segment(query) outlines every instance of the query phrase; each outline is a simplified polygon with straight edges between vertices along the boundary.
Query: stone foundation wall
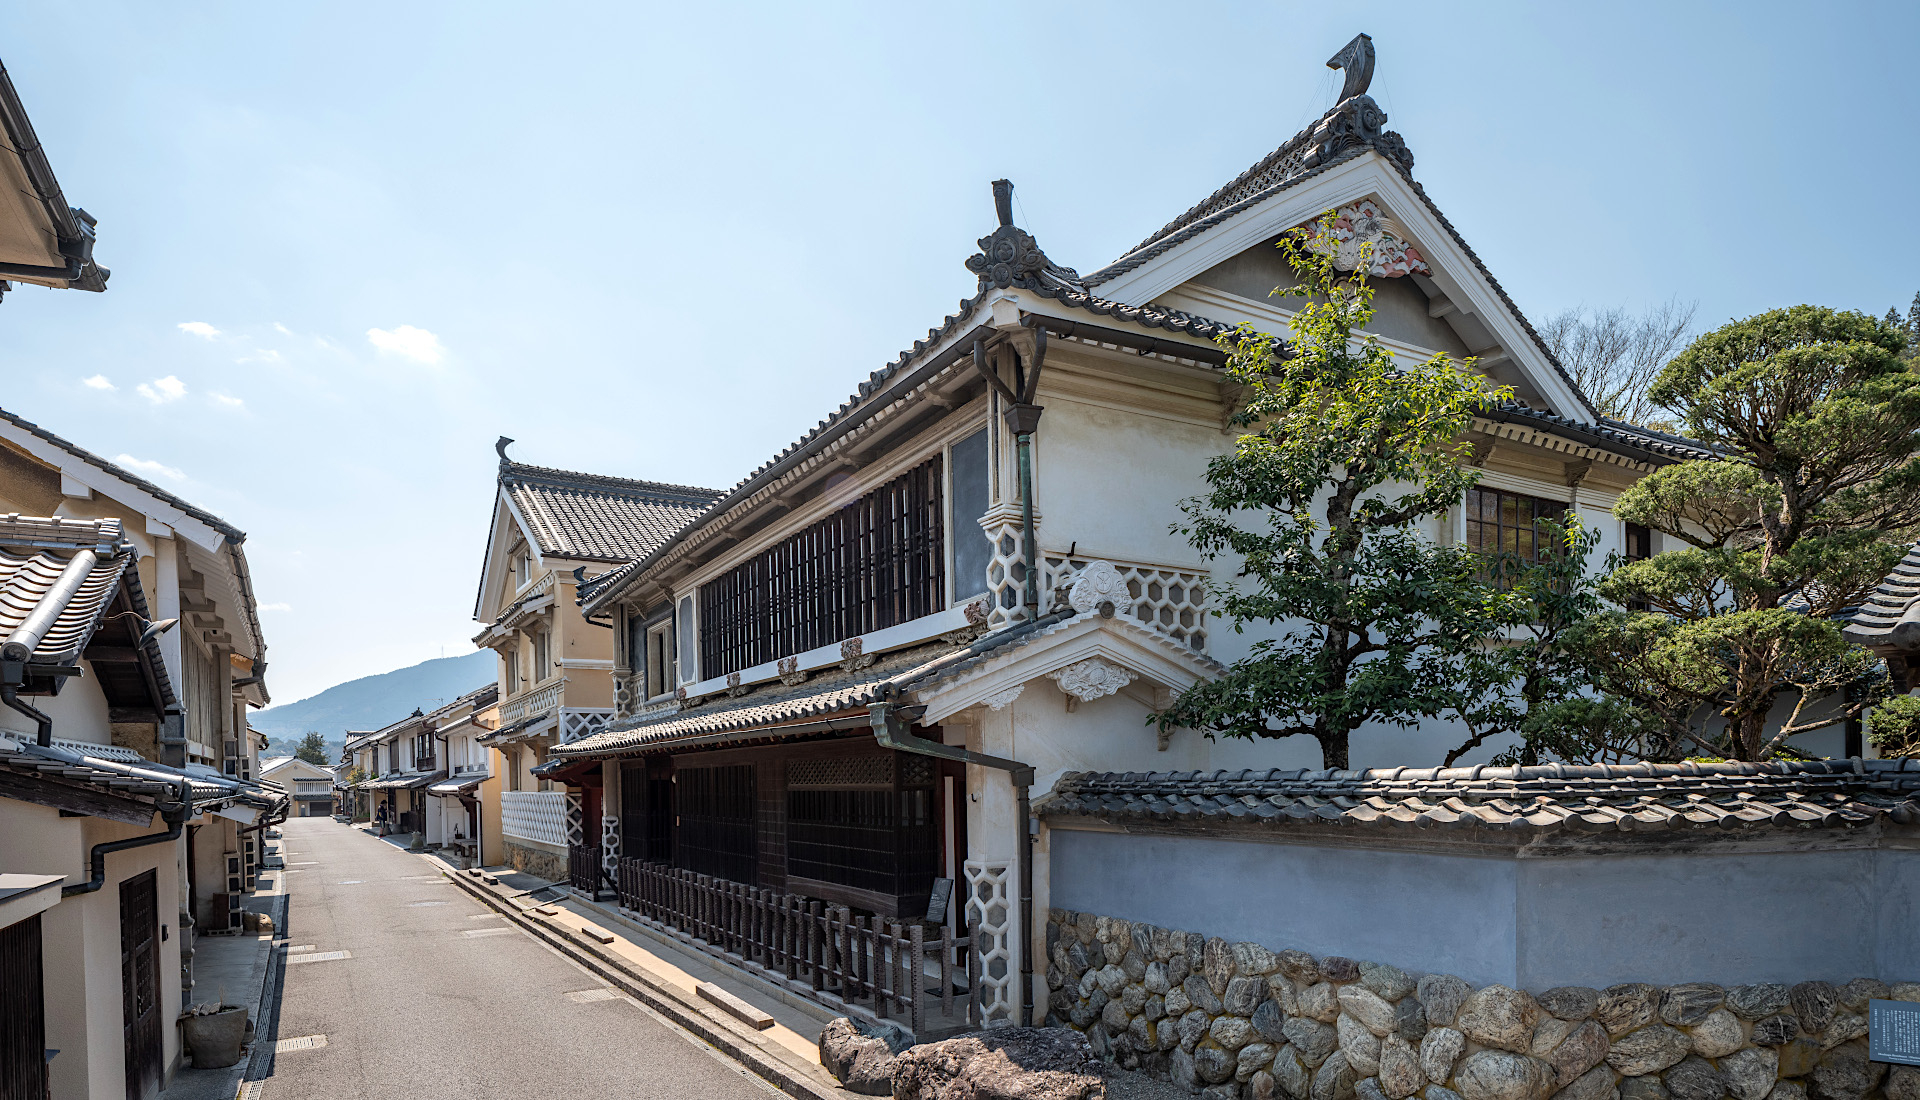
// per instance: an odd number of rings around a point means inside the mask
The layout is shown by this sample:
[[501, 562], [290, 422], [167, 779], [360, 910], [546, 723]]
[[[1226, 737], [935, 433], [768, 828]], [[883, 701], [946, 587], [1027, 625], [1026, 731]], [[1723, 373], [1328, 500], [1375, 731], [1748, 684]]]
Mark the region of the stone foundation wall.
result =
[[568, 862], [564, 857], [544, 850], [520, 844], [510, 840], [503, 841], [508, 863], [517, 871], [550, 881], [560, 881], [569, 878]]
[[1560, 987], [1533, 994], [1496, 985], [1476, 989], [1457, 976], [1410, 973], [1392, 965], [1235, 942], [1089, 914], [1052, 909], [1047, 923], [1048, 1024], [1081, 1029], [1101, 1056], [1218, 1100], [1711, 1100], [1920, 1100], [1920, 1067], [1892, 1067], [1867, 1060], [1867, 1002], [1872, 998], [1920, 1001], [1920, 983], [1857, 978], [1842, 985], [1816, 980], [1793, 985], [1623, 984], [1608, 988]]

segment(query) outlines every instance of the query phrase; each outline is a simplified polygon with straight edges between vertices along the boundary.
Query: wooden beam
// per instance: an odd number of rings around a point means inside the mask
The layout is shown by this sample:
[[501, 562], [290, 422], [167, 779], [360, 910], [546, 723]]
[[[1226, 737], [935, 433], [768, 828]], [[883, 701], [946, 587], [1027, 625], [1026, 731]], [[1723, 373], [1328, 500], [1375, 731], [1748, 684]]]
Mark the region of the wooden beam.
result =
[[154, 708], [109, 706], [109, 721], [113, 723], [144, 723], [159, 724], [164, 720], [161, 712]]
[[65, 783], [0, 769], [0, 798], [8, 798], [88, 816], [144, 826], [151, 824], [155, 812], [152, 805], [110, 795], [89, 786]]
[[140, 651], [130, 646], [119, 646], [94, 644], [88, 647], [83, 653], [84, 659], [97, 664], [127, 664], [137, 662], [140, 658]]

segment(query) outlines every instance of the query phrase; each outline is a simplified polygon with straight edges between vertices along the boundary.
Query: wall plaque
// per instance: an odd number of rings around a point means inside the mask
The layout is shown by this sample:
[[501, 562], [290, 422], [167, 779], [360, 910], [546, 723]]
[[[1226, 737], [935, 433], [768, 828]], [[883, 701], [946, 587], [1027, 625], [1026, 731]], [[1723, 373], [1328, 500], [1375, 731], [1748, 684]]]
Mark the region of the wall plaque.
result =
[[1920, 1065], [1920, 1003], [1874, 999], [1869, 1002], [1869, 1058], [1875, 1062]]

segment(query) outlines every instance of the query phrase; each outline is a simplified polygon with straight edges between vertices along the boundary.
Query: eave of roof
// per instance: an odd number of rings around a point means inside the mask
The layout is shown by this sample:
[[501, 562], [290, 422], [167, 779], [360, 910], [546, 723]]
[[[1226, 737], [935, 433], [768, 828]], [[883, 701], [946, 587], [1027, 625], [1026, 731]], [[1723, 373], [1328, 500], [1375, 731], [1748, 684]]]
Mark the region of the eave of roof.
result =
[[1905, 649], [1920, 648], [1920, 540], [1908, 549], [1904, 557], [1860, 604], [1842, 613], [1843, 633], [1850, 642], [1874, 647]]
[[[243, 531], [217, 516], [118, 466], [0, 407], [0, 419], [83, 462], [104, 472], [133, 488], [179, 511], [219, 533], [222, 537], [253, 643], [252, 660], [264, 662], [266, 646], [258, 615], [257, 597], [254, 592], [249, 567], [242, 546], [247, 536]], [[271, 702], [265, 683], [251, 685], [258, 693], [260, 706]]]
[[1054, 820], [1081, 817], [1117, 822], [1240, 824], [1259, 827], [1330, 826], [1358, 829], [1483, 829], [1496, 831], [1602, 833], [1771, 828], [1858, 828], [1886, 822], [1905, 827], [1920, 826], [1920, 761], [1852, 761], [1654, 764], [1469, 768], [1064, 774], [1036, 810]]
[[56, 237], [56, 250], [65, 262], [63, 270], [52, 270], [43, 275], [0, 271], [0, 279], [24, 279], [28, 281], [63, 284], [67, 288], [95, 292], [104, 292], [111, 271], [98, 265], [92, 257], [95, 225], [90, 216], [67, 203], [8, 71], [0, 64], [0, 125], [32, 188]]

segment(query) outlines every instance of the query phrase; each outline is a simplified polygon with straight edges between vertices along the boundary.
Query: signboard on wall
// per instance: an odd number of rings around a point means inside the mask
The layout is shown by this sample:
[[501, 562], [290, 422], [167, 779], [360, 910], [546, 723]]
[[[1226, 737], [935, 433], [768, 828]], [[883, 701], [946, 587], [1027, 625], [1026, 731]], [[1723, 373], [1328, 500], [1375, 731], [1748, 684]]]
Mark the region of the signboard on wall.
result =
[[1878, 1062], [1920, 1066], [1920, 1003], [1874, 999], [1869, 1002], [1869, 1059]]

